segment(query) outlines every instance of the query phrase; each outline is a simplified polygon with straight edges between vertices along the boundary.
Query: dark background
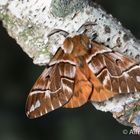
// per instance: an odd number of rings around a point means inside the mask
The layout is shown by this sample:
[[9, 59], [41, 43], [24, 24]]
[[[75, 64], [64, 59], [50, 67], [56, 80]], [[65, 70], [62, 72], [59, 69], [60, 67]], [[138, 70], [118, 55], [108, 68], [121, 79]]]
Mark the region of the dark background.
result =
[[[110, 113], [104, 113], [95, 109], [91, 104], [87, 104], [80, 108], [76, 109], [59, 109], [43, 117], [37, 119], [31, 120], [28, 119], [25, 114], [25, 104], [27, 96], [33, 84], [44, 68], [43, 67], [35, 66], [32, 61], [21, 49], [16, 43], [16, 41], [9, 37], [6, 31], [2, 26], [2, 23], [0, 23], [0, 90], [1, 88], [0, 97], [0, 140], [50, 140], [112, 140], [116, 140], [120, 139], [127, 140], [137, 140], [140, 138], [136, 135], [124, 135], [122, 131], [125, 129], [129, 130], [131, 129], [120, 124], [114, 119]], [[96, 0], [110, 13], [119, 20], [120, 20], [125, 27], [131, 30], [134, 35], [138, 38], [140, 37], [140, 20], [139, 15], [140, 11], [139, 6], [140, 4], [140, 0]]]

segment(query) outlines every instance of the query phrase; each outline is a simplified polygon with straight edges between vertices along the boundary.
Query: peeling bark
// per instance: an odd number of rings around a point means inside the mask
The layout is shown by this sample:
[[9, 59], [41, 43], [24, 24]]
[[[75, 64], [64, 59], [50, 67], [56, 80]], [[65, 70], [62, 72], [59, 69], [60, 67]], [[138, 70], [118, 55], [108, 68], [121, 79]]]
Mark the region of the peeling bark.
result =
[[[70, 35], [75, 35], [83, 32], [83, 27], [87, 27], [88, 35], [90, 38], [95, 32], [97, 35], [96, 41], [102, 43], [106, 45], [112, 49], [120, 52], [134, 58], [138, 61], [140, 61], [140, 41], [133, 36], [130, 31], [124, 28], [119, 21], [118, 21], [109, 14], [104, 11], [100, 6], [94, 3], [90, 0], [49, 0], [45, 1], [33, 0], [28, 1], [26, 0], [18, 1], [20, 0], [0, 0], [0, 20], [2, 20], [4, 26], [7, 30], [10, 36], [12, 36], [26, 53], [30, 57], [32, 58], [34, 63], [40, 65], [45, 65], [55, 53], [57, 49], [61, 46], [65, 38], [66, 31]], [[134, 130], [138, 130], [140, 125], [140, 93], [133, 93], [125, 95], [121, 95], [110, 100], [102, 103], [92, 103], [98, 110], [107, 111], [111, 112], [116, 120], [125, 125], [130, 126], [134, 128]]]

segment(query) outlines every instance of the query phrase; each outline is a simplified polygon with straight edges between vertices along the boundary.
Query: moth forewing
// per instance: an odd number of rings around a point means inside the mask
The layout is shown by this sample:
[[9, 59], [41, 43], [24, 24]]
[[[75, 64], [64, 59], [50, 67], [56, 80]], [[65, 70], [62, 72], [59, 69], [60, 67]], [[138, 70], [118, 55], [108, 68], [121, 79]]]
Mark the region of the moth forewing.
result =
[[[140, 75], [140, 65], [134, 60], [117, 52], [111, 51], [104, 51], [107, 50], [106, 47], [94, 42], [93, 45], [93, 50], [90, 52], [97, 54], [95, 55], [89, 56], [90, 60], [88, 63], [91, 70], [96, 76], [104, 87], [105, 87], [109, 90], [116, 93], [127, 93], [136, 92], [140, 91], [140, 81], [138, 81], [136, 77], [139, 77]], [[98, 48], [100, 45], [100, 52], [98, 52]]]
[[[71, 59], [66, 58], [65, 54], [61, 50], [62, 54], [61, 55], [56, 53], [57, 54], [53, 57], [58, 56], [63, 56], [60, 60], [58, 57], [59, 61], [58, 63], [56, 58], [51, 59], [56, 61], [53, 62], [53, 66], [52, 64], [47, 67], [36, 82], [28, 96], [26, 106], [26, 113], [29, 118], [36, 118], [41, 116], [60, 107], [61, 107], [69, 101], [73, 94], [74, 84], [74, 79], [76, 71], [75, 65], [73, 63], [75, 62], [71, 62]], [[59, 50], [58, 53], [60, 53]], [[64, 57], [64, 61], [63, 59]]]

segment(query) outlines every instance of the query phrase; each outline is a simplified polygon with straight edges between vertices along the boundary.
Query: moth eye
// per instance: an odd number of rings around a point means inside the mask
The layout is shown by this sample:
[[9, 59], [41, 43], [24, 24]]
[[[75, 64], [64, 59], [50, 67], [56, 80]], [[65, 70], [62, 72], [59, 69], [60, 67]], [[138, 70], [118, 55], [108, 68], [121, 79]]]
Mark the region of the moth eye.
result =
[[92, 47], [91, 42], [89, 45], [88, 43], [88, 48], [91, 49]]

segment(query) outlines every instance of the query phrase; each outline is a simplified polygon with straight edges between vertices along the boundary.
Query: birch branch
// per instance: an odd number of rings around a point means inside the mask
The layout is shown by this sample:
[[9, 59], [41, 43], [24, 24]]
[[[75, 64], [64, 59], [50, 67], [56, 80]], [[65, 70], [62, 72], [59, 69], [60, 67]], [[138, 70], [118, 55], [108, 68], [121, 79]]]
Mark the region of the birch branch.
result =
[[[94, 23], [94, 25], [88, 28], [89, 38], [94, 33], [98, 34], [97, 35], [96, 41], [102, 43], [103, 43], [112, 49], [120, 52], [134, 58], [138, 61], [140, 61], [140, 41], [133, 36], [130, 31], [124, 28], [119, 21], [118, 21], [109, 14], [104, 11], [100, 6], [94, 3], [90, 0], [29, 0], [31, 1], [25, 0], [20, 1], [18, 0], [0, 0], [0, 20], [2, 20], [4, 26], [7, 30], [10, 36], [14, 38], [23, 50], [28, 56], [32, 58], [34, 63], [40, 65], [44, 65], [49, 62], [50, 58], [54, 55], [56, 51], [62, 44], [65, 38], [60, 31], [62, 30], [75, 35], [79, 33], [78, 30], [83, 24], [89, 23]], [[139, 93], [132, 93], [126, 95], [124, 94], [116, 97], [108, 101], [101, 103], [92, 103], [96, 108], [96, 109], [107, 112], [108, 111], [112, 113], [114, 118], [121, 123], [125, 125], [133, 127], [134, 130], [140, 132], [140, 97]]]

